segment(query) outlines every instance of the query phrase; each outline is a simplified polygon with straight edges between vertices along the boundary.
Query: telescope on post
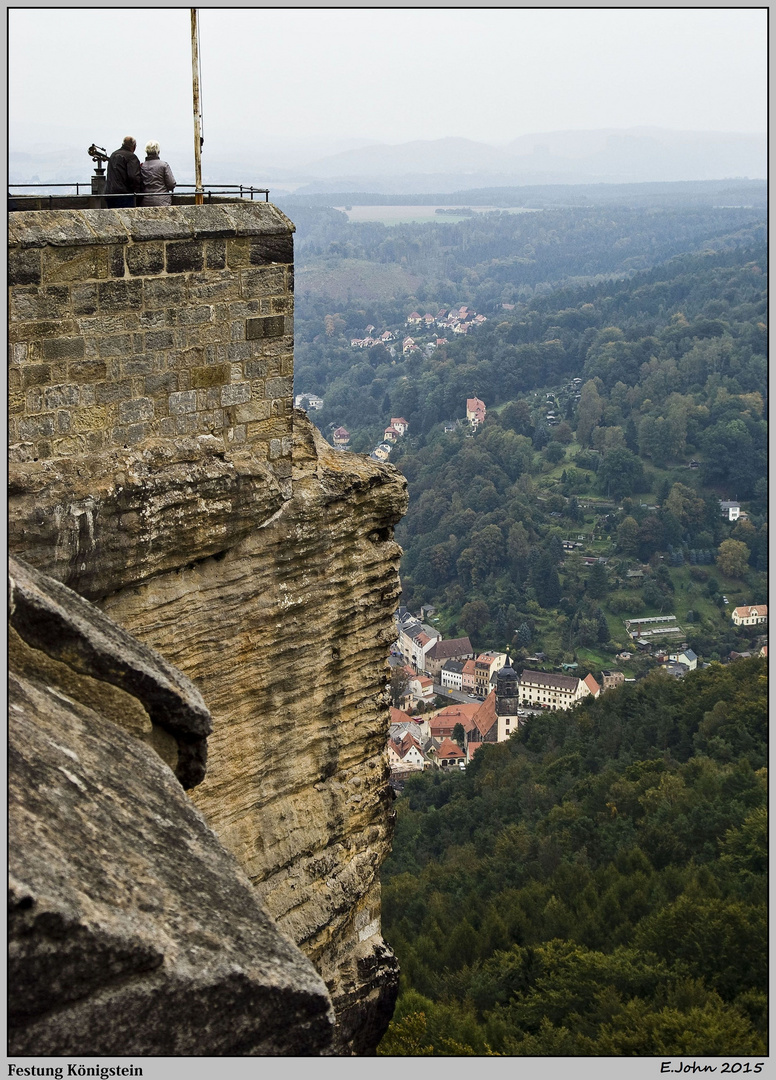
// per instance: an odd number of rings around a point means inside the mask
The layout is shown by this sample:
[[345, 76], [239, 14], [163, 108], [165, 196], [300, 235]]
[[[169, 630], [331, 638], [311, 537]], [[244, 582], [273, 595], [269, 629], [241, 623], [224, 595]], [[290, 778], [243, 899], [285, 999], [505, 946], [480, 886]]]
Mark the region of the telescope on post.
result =
[[103, 163], [109, 161], [109, 156], [104, 148], [98, 147], [93, 142], [88, 149], [87, 153], [95, 163], [95, 174], [91, 179], [91, 185], [92, 195], [103, 195], [105, 191], [106, 181], [106, 172], [103, 167]]

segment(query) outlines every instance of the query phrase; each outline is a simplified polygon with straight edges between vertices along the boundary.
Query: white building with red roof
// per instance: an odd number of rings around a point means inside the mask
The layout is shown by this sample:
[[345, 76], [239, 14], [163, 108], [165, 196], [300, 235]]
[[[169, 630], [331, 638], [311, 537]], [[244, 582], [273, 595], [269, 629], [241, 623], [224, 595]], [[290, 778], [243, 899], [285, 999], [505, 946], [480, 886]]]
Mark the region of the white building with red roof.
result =
[[597, 697], [600, 692], [600, 686], [591, 674], [584, 679], [573, 676], [527, 670], [523, 670], [519, 680], [519, 697], [524, 705], [554, 710], [570, 708], [589, 695]]
[[472, 427], [476, 427], [484, 422], [486, 411], [486, 406], [478, 397], [468, 398], [466, 404], [466, 418]]
[[465, 767], [466, 761], [466, 755], [459, 745], [449, 738], [446, 738], [442, 740], [436, 754], [436, 761], [439, 768], [461, 767]]
[[734, 624], [738, 626], [745, 625], [755, 625], [766, 622], [768, 618], [768, 612], [767, 605], [750, 605], [736, 607], [732, 612], [731, 617]]

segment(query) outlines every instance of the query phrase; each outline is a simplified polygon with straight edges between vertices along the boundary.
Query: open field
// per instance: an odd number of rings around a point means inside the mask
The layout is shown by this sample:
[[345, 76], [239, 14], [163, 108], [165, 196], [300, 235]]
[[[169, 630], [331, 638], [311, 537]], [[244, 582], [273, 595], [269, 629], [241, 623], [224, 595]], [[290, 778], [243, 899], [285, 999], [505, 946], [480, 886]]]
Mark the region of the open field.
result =
[[[514, 213], [538, 212], [530, 208], [518, 207], [507, 208], [490, 206], [482, 207], [421, 205], [417, 206], [403, 205], [382, 206], [376, 205], [339, 206], [335, 208], [347, 214], [349, 221], [356, 222], [380, 222], [386, 225], [414, 222], [426, 223], [430, 222], [445, 223], [453, 223], [472, 216], [469, 211], [480, 214], [498, 210], [503, 212]], [[457, 209], [465, 211], [459, 214], [449, 212]], [[444, 210], [446, 213], [435, 213], [437, 209]]]

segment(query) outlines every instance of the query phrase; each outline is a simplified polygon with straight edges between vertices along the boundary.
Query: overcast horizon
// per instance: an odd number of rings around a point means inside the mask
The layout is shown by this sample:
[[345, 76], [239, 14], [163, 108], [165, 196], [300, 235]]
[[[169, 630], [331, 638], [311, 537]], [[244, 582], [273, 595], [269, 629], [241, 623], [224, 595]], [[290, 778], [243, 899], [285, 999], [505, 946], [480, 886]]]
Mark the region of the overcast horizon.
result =
[[[352, 146], [460, 137], [500, 147], [521, 136], [541, 132], [654, 127], [685, 131], [761, 134], [767, 129], [767, 11], [763, 9], [427, 9], [199, 9], [205, 153], [222, 158], [253, 148], [335, 153]], [[189, 9], [156, 9], [149, 24], [148, 9], [18, 9], [9, 11], [9, 144], [12, 151], [61, 147], [95, 141], [113, 150], [127, 132], [135, 134], [141, 147], [150, 137], [173, 149], [186, 148], [193, 140]]]

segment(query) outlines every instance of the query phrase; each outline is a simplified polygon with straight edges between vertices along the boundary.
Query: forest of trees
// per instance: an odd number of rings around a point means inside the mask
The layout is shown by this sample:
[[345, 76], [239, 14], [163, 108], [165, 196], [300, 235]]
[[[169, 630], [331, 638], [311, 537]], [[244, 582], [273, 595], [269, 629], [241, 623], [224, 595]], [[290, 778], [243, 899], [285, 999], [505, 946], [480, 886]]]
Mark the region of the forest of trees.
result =
[[[402, 563], [403, 602], [412, 609], [429, 602], [441, 610], [441, 629], [449, 636], [465, 632], [481, 645], [545, 648], [556, 662], [582, 659], [599, 664], [623, 645], [621, 618], [676, 612], [697, 654], [711, 660], [751, 646], [755, 639], [733, 628], [721, 596], [735, 603], [755, 602], [764, 594], [767, 559], [766, 324], [766, 252], [750, 212], [706, 213], [701, 251], [677, 255], [655, 267], [613, 279], [535, 290], [513, 285], [509, 294], [531, 293], [507, 308], [492, 305], [485, 325], [430, 352], [392, 357], [383, 346], [355, 352], [348, 342], [368, 324], [397, 326], [413, 308], [439, 310], [413, 297], [376, 306], [355, 300], [332, 311], [325, 299], [299, 299], [296, 386], [324, 395], [324, 409], [313, 415], [322, 430], [345, 423], [355, 450], [371, 450], [391, 416], [401, 415], [410, 422], [410, 434], [395, 447], [391, 459], [409, 481], [410, 508], [396, 535], [406, 551]], [[610, 262], [611, 237], [599, 250], [596, 213], [557, 212], [556, 230], [567, 269], [575, 269], [575, 245], [584, 247], [592, 270]], [[427, 226], [430, 237], [449, 229], [472, 231], [459, 258], [476, 264], [490, 241], [499, 252], [514, 233], [494, 239], [489, 216], [454, 226]], [[670, 249], [678, 212], [649, 215], [610, 210], [610, 228], [648, 227]], [[605, 579], [597, 582], [574, 556], [564, 558], [561, 540], [580, 532], [591, 539], [587, 552], [609, 558]], [[487, 403], [487, 419], [475, 437], [464, 425], [445, 432], [443, 422], [462, 417], [466, 398], [475, 394]], [[513, 217], [538, 250], [551, 247], [543, 214]], [[732, 526], [718, 513], [720, 498], [748, 500], [749, 519]], [[657, 559], [636, 590], [625, 581], [627, 567]], [[547, 423], [548, 395], [560, 424]], [[503, 260], [493, 257], [487, 271], [497, 275]]]
[[400, 801], [393, 852], [383, 869], [383, 932], [401, 964], [401, 993], [394, 1018], [378, 1052], [393, 1055], [746, 1055], [766, 1053], [767, 931], [767, 670], [765, 660], [754, 659], [694, 672], [678, 683], [658, 672], [570, 711], [533, 717], [506, 743], [483, 746], [464, 774], [422, 773], [408, 780]]
[[[409, 483], [410, 509], [398, 528], [404, 605], [436, 607], [435, 623], [447, 638], [468, 633], [475, 648], [511, 646], [516, 669], [540, 648], [551, 670], [573, 660], [576, 675], [624, 665], [633, 681], [571, 711], [534, 716], [506, 743], [483, 747], [463, 774], [425, 773], [409, 779], [398, 801], [394, 851], [383, 870], [383, 932], [402, 965], [397, 1011], [378, 1052], [390, 1055], [749, 1055], [766, 1053], [766, 787], [767, 661], [757, 657], [726, 664], [732, 650], [759, 652], [761, 628], [734, 628], [730, 607], [767, 601], [767, 258], [764, 211], [755, 207], [682, 206], [668, 202], [547, 207], [537, 214], [480, 213], [455, 224], [354, 226], [333, 209], [309, 210], [298, 235], [295, 391], [320, 394], [325, 407], [311, 414], [325, 435], [341, 423], [351, 431], [351, 450], [370, 451], [394, 415], [411, 425], [390, 456]], [[349, 343], [370, 325], [404, 336], [406, 316], [465, 304], [487, 316], [485, 324], [436, 348], [354, 350]], [[691, 648], [709, 665], [675, 682], [632, 645], [623, 618], [675, 613]], [[463, 421], [466, 398], [484, 400], [487, 420], [474, 432]], [[732, 523], [719, 511], [722, 498], [744, 501], [746, 518]]]

